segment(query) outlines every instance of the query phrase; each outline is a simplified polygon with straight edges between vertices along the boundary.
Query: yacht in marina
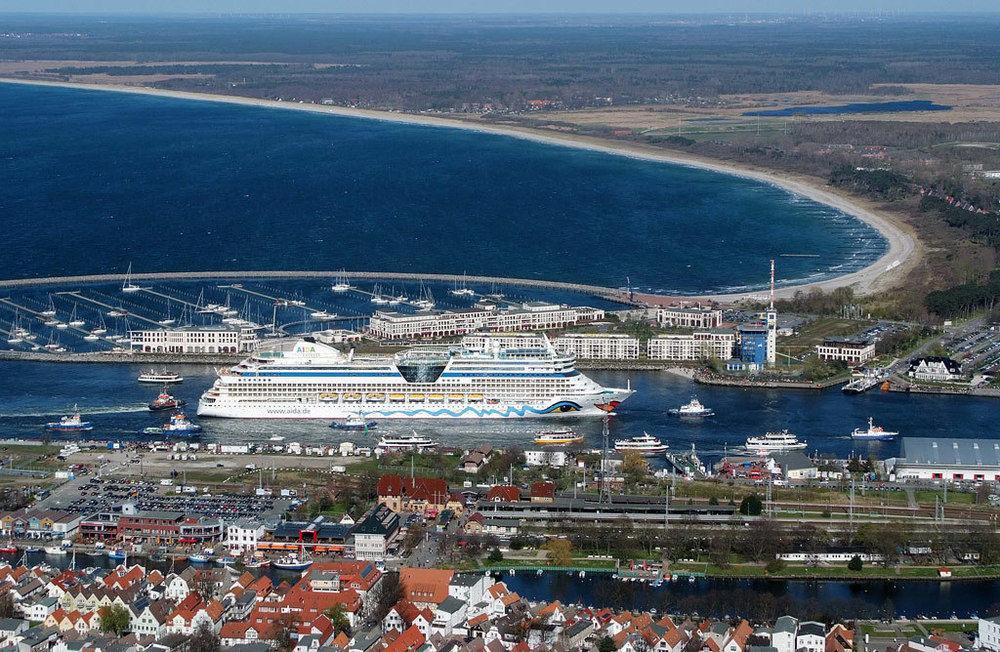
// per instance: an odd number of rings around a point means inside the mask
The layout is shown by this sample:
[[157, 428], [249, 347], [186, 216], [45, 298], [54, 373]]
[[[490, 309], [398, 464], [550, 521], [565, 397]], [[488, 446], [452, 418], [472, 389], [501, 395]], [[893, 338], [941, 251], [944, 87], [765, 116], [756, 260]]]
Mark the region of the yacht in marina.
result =
[[320, 321], [336, 319], [337, 315], [335, 314], [329, 313], [323, 310], [319, 310], [311, 313], [310, 314], [311, 319]]
[[55, 317], [57, 313], [53, 300], [51, 295], [49, 295], [49, 300], [46, 309], [37, 314], [42, 317], [49, 318]]
[[345, 353], [310, 336], [265, 340], [251, 357], [220, 373], [213, 386], [202, 395], [197, 411], [200, 416], [240, 418], [310, 418], [337, 420], [361, 413], [372, 419], [449, 418], [604, 417], [632, 394], [631, 388], [610, 388], [599, 385], [576, 369], [574, 356], [559, 354], [544, 337], [529, 347], [503, 348], [498, 340], [482, 351], [454, 345], [419, 346], [394, 354], [357, 355], [352, 351]]
[[75, 328], [80, 328], [86, 325], [85, 321], [77, 316], [77, 306], [78, 305], [74, 304], [70, 317], [68, 321], [68, 325]]
[[691, 401], [677, 408], [669, 409], [669, 414], [682, 417], [702, 417], [713, 416], [715, 411], [705, 406], [694, 396]]
[[807, 448], [807, 443], [798, 439], [795, 435], [786, 430], [775, 432], [769, 432], [763, 435], [749, 437], [746, 441], [746, 446], [747, 450], [757, 453], [780, 452], [792, 450], [799, 450]]
[[623, 440], [616, 440], [614, 446], [616, 451], [621, 453], [630, 452], [637, 452], [645, 456], [654, 456], [662, 454], [668, 450], [669, 446], [657, 438], [644, 432], [643, 435]]
[[124, 293], [134, 293], [144, 289], [132, 282], [132, 266], [130, 262], [128, 266], [121, 290]]
[[351, 290], [355, 289], [344, 275], [338, 275], [331, 287], [332, 292], [337, 293], [345, 293]]

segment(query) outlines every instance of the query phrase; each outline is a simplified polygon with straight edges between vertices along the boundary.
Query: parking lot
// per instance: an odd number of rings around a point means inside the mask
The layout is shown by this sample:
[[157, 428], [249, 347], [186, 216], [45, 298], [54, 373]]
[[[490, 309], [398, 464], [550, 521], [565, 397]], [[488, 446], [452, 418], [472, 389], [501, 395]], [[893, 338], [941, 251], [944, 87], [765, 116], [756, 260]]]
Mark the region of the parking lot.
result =
[[135, 479], [113, 478], [90, 478], [79, 487], [76, 497], [68, 502], [60, 502], [59, 507], [87, 515], [114, 510], [123, 503], [133, 503], [139, 511], [153, 510], [182, 512], [189, 516], [204, 516], [231, 519], [246, 517], [255, 517], [267, 520], [276, 519], [296, 503], [294, 499], [277, 497], [240, 494], [208, 494], [195, 491], [191, 493], [176, 493], [177, 486], [164, 487], [152, 482]]

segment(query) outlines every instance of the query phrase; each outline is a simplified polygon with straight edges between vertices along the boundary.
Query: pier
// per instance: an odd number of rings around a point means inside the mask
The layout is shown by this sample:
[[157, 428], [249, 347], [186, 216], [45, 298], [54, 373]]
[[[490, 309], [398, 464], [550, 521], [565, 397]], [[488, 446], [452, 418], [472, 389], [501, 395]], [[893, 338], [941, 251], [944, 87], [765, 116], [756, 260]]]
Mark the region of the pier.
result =
[[393, 280], [414, 282], [425, 281], [460, 283], [494, 284], [576, 292], [628, 304], [638, 304], [628, 298], [628, 293], [620, 289], [594, 285], [544, 280], [458, 274], [437, 274], [394, 272], [352, 271], [288, 271], [261, 270], [251, 271], [156, 272], [152, 273], [112, 274], [100, 274], [69, 276], [58, 276], [0, 280], [0, 289], [12, 289], [50, 286], [113, 283], [122, 283], [128, 278], [135, 282], [148, 281], [287, 279], [326, 279], [341, 278], [377, 281], [382, 280]]

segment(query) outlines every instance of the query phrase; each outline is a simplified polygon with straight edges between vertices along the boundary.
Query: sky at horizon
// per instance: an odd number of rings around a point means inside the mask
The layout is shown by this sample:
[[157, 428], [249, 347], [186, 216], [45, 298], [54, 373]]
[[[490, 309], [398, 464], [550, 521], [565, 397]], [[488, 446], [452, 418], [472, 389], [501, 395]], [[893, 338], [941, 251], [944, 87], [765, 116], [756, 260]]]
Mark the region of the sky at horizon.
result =
[[79, 13], [135, 13], [152, 14], [175, 13], [395, 13], [417, 14], [428, 13], [726, 13], [734, 12], [789, 13], [889, 11], [896, 12], [1000, 12], [1000, 4], [993, 0], [953, 0], [944, 6], [937, 0], [509, 0], [277, 0], [148, 0], [6, 0], [0, 4], [0, 12]]

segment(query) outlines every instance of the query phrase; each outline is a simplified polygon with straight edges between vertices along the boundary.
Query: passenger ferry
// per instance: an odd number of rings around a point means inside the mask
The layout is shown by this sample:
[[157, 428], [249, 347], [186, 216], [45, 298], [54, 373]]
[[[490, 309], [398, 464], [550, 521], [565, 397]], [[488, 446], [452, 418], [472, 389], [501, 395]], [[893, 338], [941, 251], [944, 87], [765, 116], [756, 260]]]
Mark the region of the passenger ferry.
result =
[[565, 445], [584, 441], [584, 437], [567, 428], [568, 429], [557, 429], [540, 431], [534, 439], [534, 443], [540, 445]]
[[792, 450], [799, 450], [807, 447], [807, 443], [799, 440], [795, 435], [786, 430], [778, 432], [769, 432], [762, 436], [751, 437], [746, 440], [746, 448], [751, 451], [759, 453], [778, 452]]
[[92, 422], [87, 421], [83, 421], [80, 413], [74, 405], [74, 415], [61, 417], [58, 422], [50, 422], [45, 424], [45, 429], [49, 431], [60, 432], [84, 432], [93, 430]]
[[502, 348], [494, 341], [484, 351], [453, 346], [429, 346], [413, 348], [394, 355], [356, 356], [353, 351], [346, 354], [309, 336], [263, 342], [257, 353], [220, 374], [213, 386], [200, 397], [197, 415], [236, 418], [310, 418], [334, 420], [361, 413], [372, 419], [439, 418], [512, 418], [562, 416], [604, 417], [632, 394], [632, 389], [605, 388], [576, 370], [574, 356], [558, 354], [546, 340], [526, 348]]
[[896, 438], [899, 434], [898, 432], [885, 430], [880, 426], [875, 426], [873, 422], [873, 418], [869, 417], [867, 430], [863, 430], [859, 428], [854, 429], [852, 433], [852, 439], [875, 441], [890, 441]]
[[174, 384], [183, 382], [184, 378], [175, 373], [164, 370], [162, 372], [150, 371], [141, 373], [137, 379], [139, 383], [156, 384]]
[[702, 417], [713, 416], [715, 411], [705, 406], [694, 396], [691, 401], [677, 408], [668, 410], [671, 415], [685, 417]]
[[637, 452], [645, 456], [654, 456], [664, 453], [668, 450], [669, 446], [657, 438], [644, 432], [641, 436], [634, 437], [624, 440], [615, 440], [615, 450], [623, 453], [632, 451]]
[[437, 447], [439, 444], [426, 437], [420, 436], [414, 432], [409, 435], [388, 436], [383, 436], [377, 444], [378, 448], [391, 451], [420, 451], [429, 450]]

